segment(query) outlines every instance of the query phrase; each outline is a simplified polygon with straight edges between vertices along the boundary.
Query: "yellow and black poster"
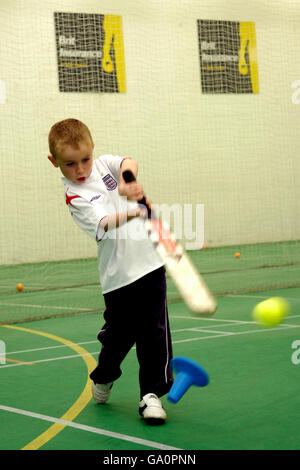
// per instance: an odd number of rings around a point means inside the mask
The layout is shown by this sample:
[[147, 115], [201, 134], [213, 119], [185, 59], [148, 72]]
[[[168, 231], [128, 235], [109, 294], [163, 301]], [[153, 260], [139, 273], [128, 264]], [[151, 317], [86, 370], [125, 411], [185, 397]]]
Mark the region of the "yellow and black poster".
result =
[[60, 92], [107, 92], [111, 93], [126, 92], [125, 64], [122, 25], [122, 16], [110, 15], [54, 12], [58, 66], [59, 88]]
[[197, 20], [198, 26], [198, 32], [202, 93], [259, 93], [258, 71], [255, 26], [254, 22], [240, 22], [209, 20]]

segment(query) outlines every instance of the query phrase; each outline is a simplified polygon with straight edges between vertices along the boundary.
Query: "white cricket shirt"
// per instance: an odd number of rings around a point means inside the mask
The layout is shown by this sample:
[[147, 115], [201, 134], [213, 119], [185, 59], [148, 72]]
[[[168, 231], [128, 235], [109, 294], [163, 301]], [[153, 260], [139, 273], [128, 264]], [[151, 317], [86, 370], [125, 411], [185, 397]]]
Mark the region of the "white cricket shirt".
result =
[[137, 205], [137, 203], [129, 201], [119, 195], [118, 188], [121, 164], [125, 158], [111, 155], [103, 155], [93, 161], [91, 174], [84, 183], [80, 184], [73, 183], [66, 178], [62, 178], [65, 189], [66, 202], [74, 220], [80, 228], [89, 234], [98, 244], [98, 250], [99, 270], [102, 293], [106, 293], [129, 284], [163, 265], [149, 238], [142, 219], [138, 216], [117, 228], [105, 231], [98, 226], [102, 218], [108, 215], [123, 212]]

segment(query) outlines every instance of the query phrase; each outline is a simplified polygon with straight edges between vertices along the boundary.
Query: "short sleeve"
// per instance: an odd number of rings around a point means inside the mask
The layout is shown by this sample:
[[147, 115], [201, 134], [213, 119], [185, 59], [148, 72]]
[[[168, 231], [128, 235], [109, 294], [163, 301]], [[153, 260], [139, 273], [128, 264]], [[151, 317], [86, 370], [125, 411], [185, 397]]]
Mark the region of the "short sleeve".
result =
[[103, 229], [99, 228], [99, 224], [102, 219], [109, 214], [109, 204], [105, 204], [105, 196], [101, 195], [101, 203], [98, 199], [96, 203], [92, 203], [88, 201], [81, 197], [74, 198], [69, 206], [69, 209], [72, 215], [74, 220], [79, 227], [93, 238], [97, 242], [104, 236], [105, 232]]
[[128, 158], [130, 157], [124, 157], [112, 155], [102, 155], [100, 158], [107, 167], [117, 181], [119, 181], [120, 173], [121, 166], [124, 159]]

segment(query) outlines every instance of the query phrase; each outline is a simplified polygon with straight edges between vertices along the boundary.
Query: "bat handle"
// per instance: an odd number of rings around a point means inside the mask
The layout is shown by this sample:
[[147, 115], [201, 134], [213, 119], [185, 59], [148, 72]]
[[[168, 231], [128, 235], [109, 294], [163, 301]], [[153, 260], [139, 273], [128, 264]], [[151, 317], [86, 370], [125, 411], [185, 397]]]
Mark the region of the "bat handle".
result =
[[[131, 170], [125, 170], [122, 174], [123, 177], [126, 183], [130, 183], [131, 182], [136, 181], [136, 179], [134, 175]], [[138, 204], [140, 204], [146, 207], [147, 209], [148, 215], [148, 219], [152, 218], [151, 217], [151, 209], [149, 205], [147, 204], [145, 196], [140, 200], [139, 199]]]

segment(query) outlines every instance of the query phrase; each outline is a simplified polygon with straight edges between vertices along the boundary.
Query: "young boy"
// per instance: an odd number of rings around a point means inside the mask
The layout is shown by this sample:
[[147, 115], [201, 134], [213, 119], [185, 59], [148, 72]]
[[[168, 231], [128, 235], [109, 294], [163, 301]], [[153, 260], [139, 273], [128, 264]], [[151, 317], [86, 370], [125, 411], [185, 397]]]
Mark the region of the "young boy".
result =
[[86, 125], [75, 119], [66, 119], [53, 125], [49, 134], [49, 147], [51, 155], [47, 157], [55, 167], [60, 168], [65, 189], [65, 199], [74, 221], [97, 242], [100, 280], [106, 308], [104, 314], [105, 323], [98, 335], [98, 339], [102, 344], [97, 367], [90, 375], [92, 381], [92, 393], [96, 402], [105, 403], [109, 397], [113, 383], [121, 376], [120, 364], [135, 343], [139, 367], [140, 400], [138, 413], [151, 424], [160, 424], [166, 420], [166, 414], [159, 398], [169, 392], [173, 382], [170, 360], [172, 359], [172, 349], [166, 299], [166, 283], [164, 266], [147, 235], [142, 218], [142, 208], [136, 203], [143, 198], [143, 187], [137, 182], [125, 183], [122, 175], [125, 170], [131, 170], [137, 177], [138, 165], [132, 158], [107, 155], [103, 155], [94, 161], [93, 156], [94, 143], [89, 130]]

